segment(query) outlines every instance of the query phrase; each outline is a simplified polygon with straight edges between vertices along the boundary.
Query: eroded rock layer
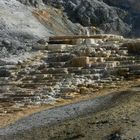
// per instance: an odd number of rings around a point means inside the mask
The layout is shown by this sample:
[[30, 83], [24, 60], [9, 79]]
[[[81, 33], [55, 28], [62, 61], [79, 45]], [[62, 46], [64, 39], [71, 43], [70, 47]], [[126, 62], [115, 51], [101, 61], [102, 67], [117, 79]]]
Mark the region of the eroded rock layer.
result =
[[123, 82], [123, 80], [128, 80], [132, 79], [139, 78], [140, 72], [140, 58], [138, 54], [139, 48], [136, 52], [132, 50], [128, 47], [132, 44], [131, 40], [124, 39], [122, 36], [104, 35], [98, 35], [98, 38], [94, 39], [76, 39], [76, 45], [64, 44], [48, 44], [35, 48], [37, 49], [41, 49], [31, 54], [27, 57], [20, 57], [18, 62], [11, 62], [5, 60], [1, 61], [0, 66], [0, 107], [0, 111], [1, 115], [6, 115], [7, 113], [11, 113], [15, 111], [19, 111], [31, 105], [53, 104], [62, 100], [72, 99], [78, 96], [84, 96], [84, 95], [96, 92], [104, 88], [110, 88], [117, 87], [118, 83]]

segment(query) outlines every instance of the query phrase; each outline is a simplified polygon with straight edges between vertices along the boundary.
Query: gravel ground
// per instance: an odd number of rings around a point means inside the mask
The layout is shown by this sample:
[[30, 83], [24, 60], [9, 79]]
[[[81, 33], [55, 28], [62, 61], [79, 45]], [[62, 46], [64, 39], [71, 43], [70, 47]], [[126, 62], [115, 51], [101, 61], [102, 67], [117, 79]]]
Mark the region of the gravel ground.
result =
[[[93, 138], [98, 140], [103, 139], [110, 139], [113, 137], [117, 137], [121, 139], [131, 139], [135, 138], [138, 140], [139, 134], [139, 130], [140, 126], [139, 122], [140, 110], [139, 111], [140, 88], [138, 87], [127, 91], [113, 93], [102, 97], [97, 97], [96, 99], [83, 101], [73, 104], [65, 106], [55, 108], [37, 113], [19, 121], [12, 125], [0, 129], [1, 140], [38, 140], [47, 139], [45, 140], [51, 139], [55, 140], [55, 139], [59, 140], [64, 139], [78, 139], [93, 140]], [[132, 132], [134, 128], [134, 133]]]
[[[11, 133], [15, 132], [13, 133], [17, 132], [16, 131], [29, 130], [35, 126], [36, 127], [44, 126], [44, 124], [48, 126], [53, 124], [53, 125], [58, 123], [58, 121], [62, 121], [73, 118], [89, 113], [97, 111], [98, 109], [108, 101], [111, 100], [112, 96], [113, 95], [110, 95], [106, 97], [100, 97], [94, 100], [90, 100], [81, 102], [78, 103], [65, 106], [52, 109], [45, 111], [40, 112], [28, 117], [27, 118], [17, 122], [14, 126], [15, 127], [11, 126], [0, 130], [0, 135], [6, 135], [6, 132], [8, 135], [9, 131]], [[94, 109], [93, 107], [94, 105]]]

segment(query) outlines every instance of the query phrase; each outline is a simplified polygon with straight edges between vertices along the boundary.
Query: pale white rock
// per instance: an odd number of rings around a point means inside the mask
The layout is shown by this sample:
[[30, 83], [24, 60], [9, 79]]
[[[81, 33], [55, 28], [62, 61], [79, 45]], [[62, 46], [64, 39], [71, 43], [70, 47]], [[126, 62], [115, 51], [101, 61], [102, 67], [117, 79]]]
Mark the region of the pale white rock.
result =
[[48, 50], [54, 52], [60, 51], [58, 52], [60, 52], [65, 50], [67, 46], [66, 44], [51, 44], [53, 45], [49, 44], [48, 46]]

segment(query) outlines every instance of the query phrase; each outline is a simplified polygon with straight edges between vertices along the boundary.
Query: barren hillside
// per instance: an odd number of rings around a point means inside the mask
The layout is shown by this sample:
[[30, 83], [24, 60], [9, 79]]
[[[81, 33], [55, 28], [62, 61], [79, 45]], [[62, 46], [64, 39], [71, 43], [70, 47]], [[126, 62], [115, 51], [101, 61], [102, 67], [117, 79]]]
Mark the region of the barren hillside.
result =
[[140, 37], [140, 13], [138, 0], [0, 0], [0, 140], [93, 140], [140, 140], [140, 47], [140, 39], [134, 37]]

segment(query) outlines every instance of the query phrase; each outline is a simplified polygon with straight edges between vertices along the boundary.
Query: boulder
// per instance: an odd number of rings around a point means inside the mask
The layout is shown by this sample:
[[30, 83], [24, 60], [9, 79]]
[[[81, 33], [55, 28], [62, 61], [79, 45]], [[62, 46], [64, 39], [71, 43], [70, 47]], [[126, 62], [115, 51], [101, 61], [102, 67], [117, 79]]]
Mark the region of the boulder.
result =
[[63, 44], [51, 44], [53, 45], [49, 44], [48, 46], [48, 50], [54, 52], [61, 52], [65, 50], [67, 45]]
[[8, 47], [12, 44], [11, 43], [8, 39], [4, 39], [3, 41], [2, 39], [2, 45], [6, 47]]
[[90, 65], [90, 61], [89, 57], [83, 56], [79, 57], [77, 57], [72, 59], [71, 62], [71, 66], [76, 67], [85, 67], [89, 65]]
[[39, 44], [36, 45], [31, 48], [34, 50], [46, 50], [47, 48], [47, 44], [48, 46], [47, 42], [45, 45]]
[[130, 69], [129, 71], [129, 68], [121, 68], [117, 69], [117, 75], [127, 77], [129, 73]]
[[2, 60], [0, 60], [0, 66], [2, 66], [6, 65], [6, 62]]
[[95, 42], [95, 39], [86, 39], [85, 42], [87, 45], [93, 45], [97, 46], [100, 45]]
[[128, 51], [128, 53], [133, 54], [140, 54], [140, 41], [132, 41], [134, 42], [125, 43], [120, 47], [127, 47]]
[[87, 47], [85, 50], [85, 52], [86, 56], [90, 56], [95, 50], [95, 49], [91, 47]]
[[43, 74], [68, 74], [69, 73], [67, 68], [49, 68], [51, 69], [46, 68], [41, 71]]
[[117, 67], [120, 63], [119, 61], [110, 61], [106, 62], [106, 64], [108, 68], [113, 68]]
[[48, 41], [48, 39], [46, 38], [42, 39], [40, 39], [36, 42], [39, 44], [45, 45]]
[[0, 68], [0, 77], [7, 77], [11, 76], [11, 73], [7, 70], [2, 68], [1, 70]]
[[81, 87], [80, 90], [80, 94], [83, 95], [88, 94], [89, 93], [89, 89], [85, 87]]

